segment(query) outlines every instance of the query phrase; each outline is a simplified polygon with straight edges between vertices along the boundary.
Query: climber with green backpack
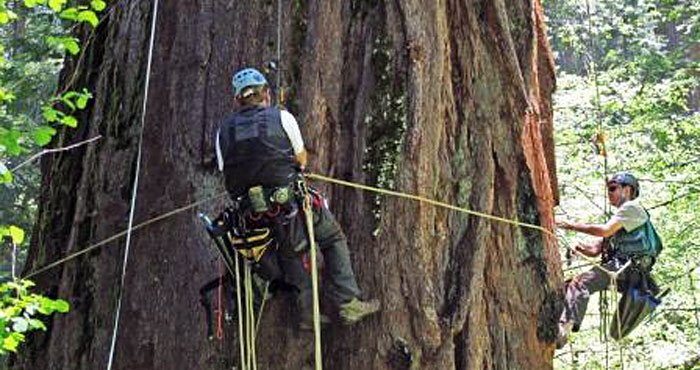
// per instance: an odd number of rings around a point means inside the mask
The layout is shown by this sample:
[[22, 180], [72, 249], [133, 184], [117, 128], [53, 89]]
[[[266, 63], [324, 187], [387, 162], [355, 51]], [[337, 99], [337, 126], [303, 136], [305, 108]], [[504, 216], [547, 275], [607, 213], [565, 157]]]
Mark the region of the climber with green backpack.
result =
[[[604, 224], [593, 224], [572, 222], [567, 220], [557, 220], [557, 227], [601, 237], [593, 243], [578, 243], [574, 249], [587, 257], [602, 255], [601, 266], [608, 271], [618, 271], [629, 262], [629, 266], [619, 275], [617, 283], [618, 290], [624, 294], [618, 310], [626, 310], [611, 328], [611, 335], [617, 339], [629, 333], [659, 302], [657, 298], [658, 288], [650, 276], [651, 270], [662, 248], [662, 243], [651, 221], [649, 214], [638, 200], [639, 190], [638, 180], [631, 173], [620, 173], [613, 176], [607, 181], [609, 203], [617, 209], [613, 216]], [[559, 321], [559, 337], [556, 344], [560, 349], [566, 342], [570, 332], [579, 330], [591, 294], [607, 289], [611, 283], [609, 273], [595, 267], [566, 282], [564, 291], [565, 297], [565, 306]], [[630, 307], [634, 308], [635, 313], [630, 315]], [[637, 302], [630, 306], [631, 301]]]

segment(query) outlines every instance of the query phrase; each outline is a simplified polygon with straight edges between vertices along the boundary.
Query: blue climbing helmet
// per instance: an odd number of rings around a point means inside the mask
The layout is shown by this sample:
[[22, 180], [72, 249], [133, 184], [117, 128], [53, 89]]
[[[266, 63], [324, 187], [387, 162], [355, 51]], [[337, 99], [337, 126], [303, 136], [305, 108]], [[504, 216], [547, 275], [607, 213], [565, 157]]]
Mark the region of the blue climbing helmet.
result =
[[633, 189], [632, 194], [632, 199], [634, 199], [638, 196], [640, 191], [639, 187], [639, 183], [635, 176], [628, 172], [621, 172], [623, 173], [618, 173], [612, 176], [606, 183], [610, 184], [612, 183], [617, 184], [624, 186], [629, 186]]
[[234, 95], [237, 97], [241, 96], [245, 89], [249, 87], [264, 86], [268, 84], [266, 79], [263, 74], [256, 69], [252, 68], [245, 68], [235, 73], [232, 79], [232, 83], [234, 91]]

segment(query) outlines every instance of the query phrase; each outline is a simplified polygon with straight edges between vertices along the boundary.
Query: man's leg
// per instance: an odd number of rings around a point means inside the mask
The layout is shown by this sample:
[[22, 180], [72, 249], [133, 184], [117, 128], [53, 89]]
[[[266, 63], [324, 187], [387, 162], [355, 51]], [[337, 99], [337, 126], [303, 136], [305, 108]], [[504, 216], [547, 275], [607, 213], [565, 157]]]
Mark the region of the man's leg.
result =
[[330, 288], [328, 293], [339, 306], [339, 314], [346, 324], [351, 324], [361, 320], [368, 315], [376, 312], [381, 308], [378, 300], [363, 301], [358, 298], [361, 294], [352, 267], [346, 238], [339, 225], [330, 211], [325, 206], [319, 210], [314, 209], [314, 235], [324, 257], [326, 273], [325, 272], [326, 282]]
[[349, 250], [347, 246], [347, 240], [339, 225], [329, 210], [324, 207], [319, 210], [314, 210], [314, 232], [317, 245], [321, 249], [325, 263], [325, 270], [326, 284], [329, 284], [329, 295], [337, 305], [350, 301], [361, 294], [351, 263]]
[[[566, 321], [572, 321], [574, 324], [574, 330], [577, 331], [583, 321], [591, 294], [607, 289], [610, 283], [610, 277], [603, 271], [594, 267], [594, 268], [577, 276], [568, 283], [565, 290], [565, 307]], [[603, 266], [607, 268], [610, 266]]]
[[[559, 327], [559, 337], [557, 343], [559, 349], [566, 343], [570, 330], [578, 331], [586, 313], [587, 307], [591, 294], [607, 289], [610, 283], [610, 277], [603, 271], [594, 267], [594, 268], [577, 276], [567, 283], [565, 287], [565, 307], [560, 318]], [[610, 269], [613, 266], [603, 266]]]
[[[279, 265], [283, 271], [284, 281], [295, 289], [296, 305], [298, 312], [300, 328], [304, 330], [309, 330], [313, 328], [313, 296], [311, 276], [309, 272], [305, 269], [302, 254], [288, 254], [278, 257]], [[323, 313], [321, 316], [321, 323], [324, 324], [331, 322]]]

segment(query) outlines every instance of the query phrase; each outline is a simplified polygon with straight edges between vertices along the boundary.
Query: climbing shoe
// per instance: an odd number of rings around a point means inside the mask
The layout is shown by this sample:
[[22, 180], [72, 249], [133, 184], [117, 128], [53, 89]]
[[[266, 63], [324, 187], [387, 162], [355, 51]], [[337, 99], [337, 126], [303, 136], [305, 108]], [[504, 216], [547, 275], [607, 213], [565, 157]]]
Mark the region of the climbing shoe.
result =
[[351, 325], [363, 319], [363, 318], [380, 310], [380, 303], [376, 298], [368, 301], [362, 301], [357, 298], [354, 298], [350, 301], [340, 305], [339, 314], [340, 317], [346, 325]]
[[[312, 316], [307, 319], [305, 319], [299, 322], [299, 329], [305, 331], [311, 331], [314, 329]], [[331, 321], [326, 315], [322, 314], [321, 313], [320, 318], [321, 327], [331, 323]]]

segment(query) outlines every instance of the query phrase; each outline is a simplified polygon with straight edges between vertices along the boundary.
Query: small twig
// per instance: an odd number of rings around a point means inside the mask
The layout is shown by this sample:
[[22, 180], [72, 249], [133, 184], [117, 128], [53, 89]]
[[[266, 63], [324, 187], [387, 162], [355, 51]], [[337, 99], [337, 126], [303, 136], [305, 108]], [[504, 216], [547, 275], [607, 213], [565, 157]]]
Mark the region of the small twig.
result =
[[10, 170], [10, 172], [13, 172], [44, 155], [47, 154], [69, 150], [89, 143], [99, 139], [103, 136], [99, 135], [92, 138], [66, 147], [51, 149], [45, 149], [35, 154], [28, 159], [18, 165]]
[[647, 209], [651, 210], [665, 206], [666, 206], [678, 200], [697, 193], [697, 191], [692, 190], [678, 196], [674, 197], [669, 200], [655, 205]]

